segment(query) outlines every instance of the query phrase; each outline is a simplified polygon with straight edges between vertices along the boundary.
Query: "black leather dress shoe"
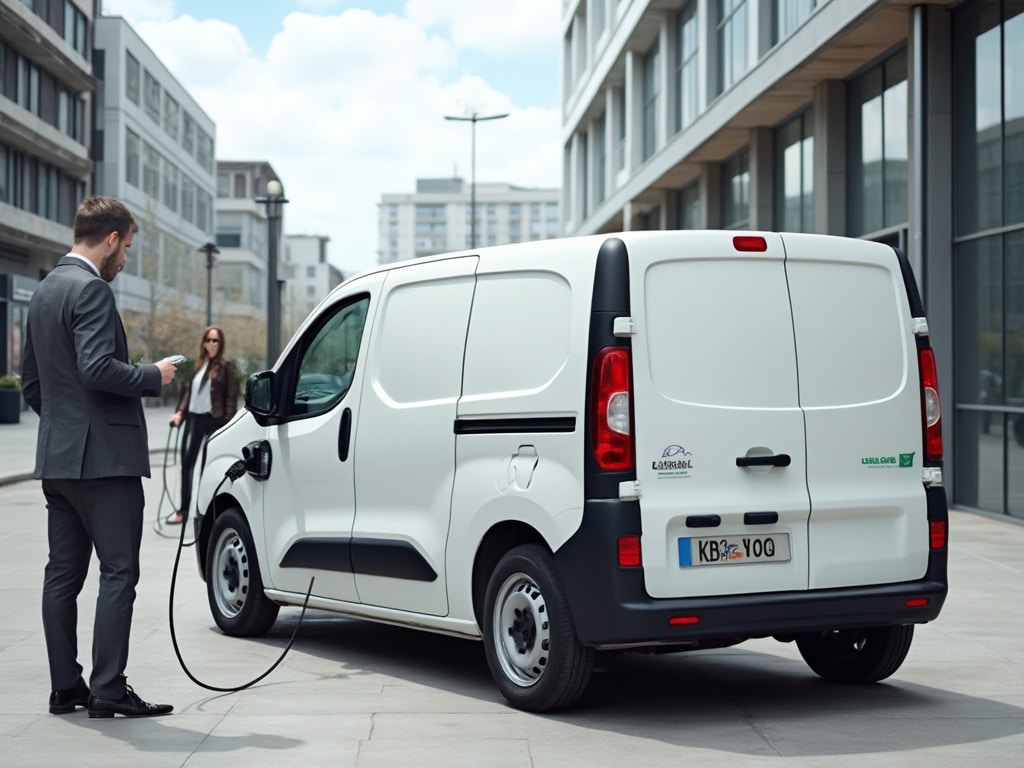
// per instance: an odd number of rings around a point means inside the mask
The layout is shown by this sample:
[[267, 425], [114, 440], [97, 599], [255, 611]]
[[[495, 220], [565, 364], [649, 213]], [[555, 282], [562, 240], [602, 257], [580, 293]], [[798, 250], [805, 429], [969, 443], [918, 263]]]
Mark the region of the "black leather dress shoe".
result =
[[173, 710], [173, 706], [166, 704], [153, 704], [143, 701], [133, 690], [131, 686], [127, 686], [126, 693], [120, 698], [115, 700], [94, 696], [88, 696], [88, 712], [90, 718], [110, 718], [117, 714], [127, 717], [147, 717], [168, 714]]
[[65, 714], [72, 713], [77, 706], [86, 707], [90, 697], [90, 690], [84, 681], [80, 678], [73, 688], [52, 691], [49, 700], [49, 713], [54, 714]]

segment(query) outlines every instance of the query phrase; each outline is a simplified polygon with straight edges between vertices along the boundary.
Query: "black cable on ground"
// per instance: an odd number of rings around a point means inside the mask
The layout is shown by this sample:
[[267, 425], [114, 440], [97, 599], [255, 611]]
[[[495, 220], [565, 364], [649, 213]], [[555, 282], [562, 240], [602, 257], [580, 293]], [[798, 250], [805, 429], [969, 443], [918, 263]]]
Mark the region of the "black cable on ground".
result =
[[[164, 532], [165, 527], [163, 506], [165, 499], [169, 502], [172, 508], [176, 510], [178, 505], [174, 503], [174, 499], [168, 484], [168, 467], [177, 465], [177, 459], [179, 455], [181, 432], [180, 425], [171, 424], [165, 447], [162, 475], [162, 490], [160, 499], [157, 506], [156, 515], [152, 528], [155, 533], [164, 538], [181, 540], [182, 537], [175, 537]], [[187, 542], [181, 545], [187, 547], [192, 546], [195, 542]], [[171, 448], [172, 436], [174, 439], [173, 452]], [[184, 529], [184, 520], [181, 524]]]
[[[182, 656], [177, 642], [174, 624], [174, 599], [177, 573], [182, 549], [187, 546], [184, 542], [184, 529], [188, 519], [186, 515], [181, 524], [181, 531], [179, 535], [179, 543], [173, 567], [170, 587], [169, 606], [169, 627], [173, 647], [180, 666], [188, 678], [197, 685], [205, 689], [216, 692], [237, 692], [248, 688], [261, 681], [273, 672], [281, 663], [291, 648], [304, 618], [313, 586], [315, 577], [311, 578], [309, 587], [303, 603], [299, 619], [286, 646], [276, 661], [263, 673], [250, 681], [238, 686], [223, 687], [210, 685], [197, 678], [188, 668]], [[232, 477], [229, 472], [214, 491], [213, 498], [227, 479], [237, 479]]]

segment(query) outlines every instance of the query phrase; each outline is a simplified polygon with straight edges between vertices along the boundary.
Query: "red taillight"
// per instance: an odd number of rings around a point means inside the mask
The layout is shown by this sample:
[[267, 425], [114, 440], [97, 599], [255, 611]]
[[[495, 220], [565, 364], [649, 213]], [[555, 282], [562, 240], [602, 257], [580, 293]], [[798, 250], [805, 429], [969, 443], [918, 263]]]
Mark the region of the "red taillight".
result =
[[921, 385], [921, 392], [922, 414], [924, 433], [924, 451], [926, 460], [941, 460], [943, 453], [943, 449], [941, 429], [941, 415], [938, 390], [938, 381], [934, 354], [931, 348], [925, 347], [918, 350]]
[[930, 548], [934, 550], [938, 549], [942, 549], [946, 547], [947, 539], [947, 521], [937, 520], [939, 521], [929, 521]]
[[763, 252], [767, 251], [767, 244], [766, 239], [762, 236], [751, 236], [734, 236], [733, 241], [735, 250], [742, 252]]
[[629, 470], [633, 468], [633, 458], [630, 377], [631, 358], [629, 349], [624, 347], [609, 347], [600, 351], [595, 359], [592, 390], [592, 449], [600, 468], [606, 470]]
[[634, 567], [642, 565], [642, 561], [639, 536], [625, 536], [618, 539], [618, 565], [624, 567]]
[[930, 602], [928, 598], [913, 598], [907, 600], [905, 604], [907, 608], [913, 608], [926, 607]]
[[694, 625], [699, 623], [699, 616], [678, 616], [669, 618], [669, 626], [690, 625]]

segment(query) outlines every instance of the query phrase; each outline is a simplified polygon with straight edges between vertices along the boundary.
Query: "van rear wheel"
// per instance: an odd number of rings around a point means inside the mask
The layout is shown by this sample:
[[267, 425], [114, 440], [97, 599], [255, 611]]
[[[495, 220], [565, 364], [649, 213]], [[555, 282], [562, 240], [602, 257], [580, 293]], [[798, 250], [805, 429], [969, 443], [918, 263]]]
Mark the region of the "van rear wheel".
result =
[[212, 615], [219, 628], [228, 635], [244, 637], [261, 636], [275, 623], [280, 607], [268, 599], [264, 593], [255, 547], [247, 520], [239, 509], [231, 508], [219, 515], [213, 524], [207, 558], [206, 576], [208, 600]]
[[527, 711], [544, 712], [564, 708], [576, 702], [584, 693], [592, 675], [595, 651], [579, 645], [567, 600], [558, 578], [553, 558], [546, 548], [534, 543], [513, 548], [500, 560], [489, 581], [485, 592], [483, 639], [488, 666], [501, 692], [513, 706]]
[[811, 669], [824, 679], [847, 684], [863, 684], [876, 682], [892, 675], [901, 665], [907, 656], [913, 637], [914, 625], [899, 625], [879, 627], [829, 631], [799, 636], [796, 641], [800, 654]]

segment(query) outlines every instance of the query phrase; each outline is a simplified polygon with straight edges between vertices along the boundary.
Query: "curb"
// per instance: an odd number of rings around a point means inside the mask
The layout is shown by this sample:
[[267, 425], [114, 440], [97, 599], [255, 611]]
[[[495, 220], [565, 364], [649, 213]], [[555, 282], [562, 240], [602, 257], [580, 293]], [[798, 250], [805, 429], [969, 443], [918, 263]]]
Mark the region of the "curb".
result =
[[[33, 476], [33, 471], [18, 473], [7, 475], [0, 475], [0, 487], [3, 487], [27, 481], [39, 480]], [[168, 448], [150, 448], [149, 455], [168, 453]]]

